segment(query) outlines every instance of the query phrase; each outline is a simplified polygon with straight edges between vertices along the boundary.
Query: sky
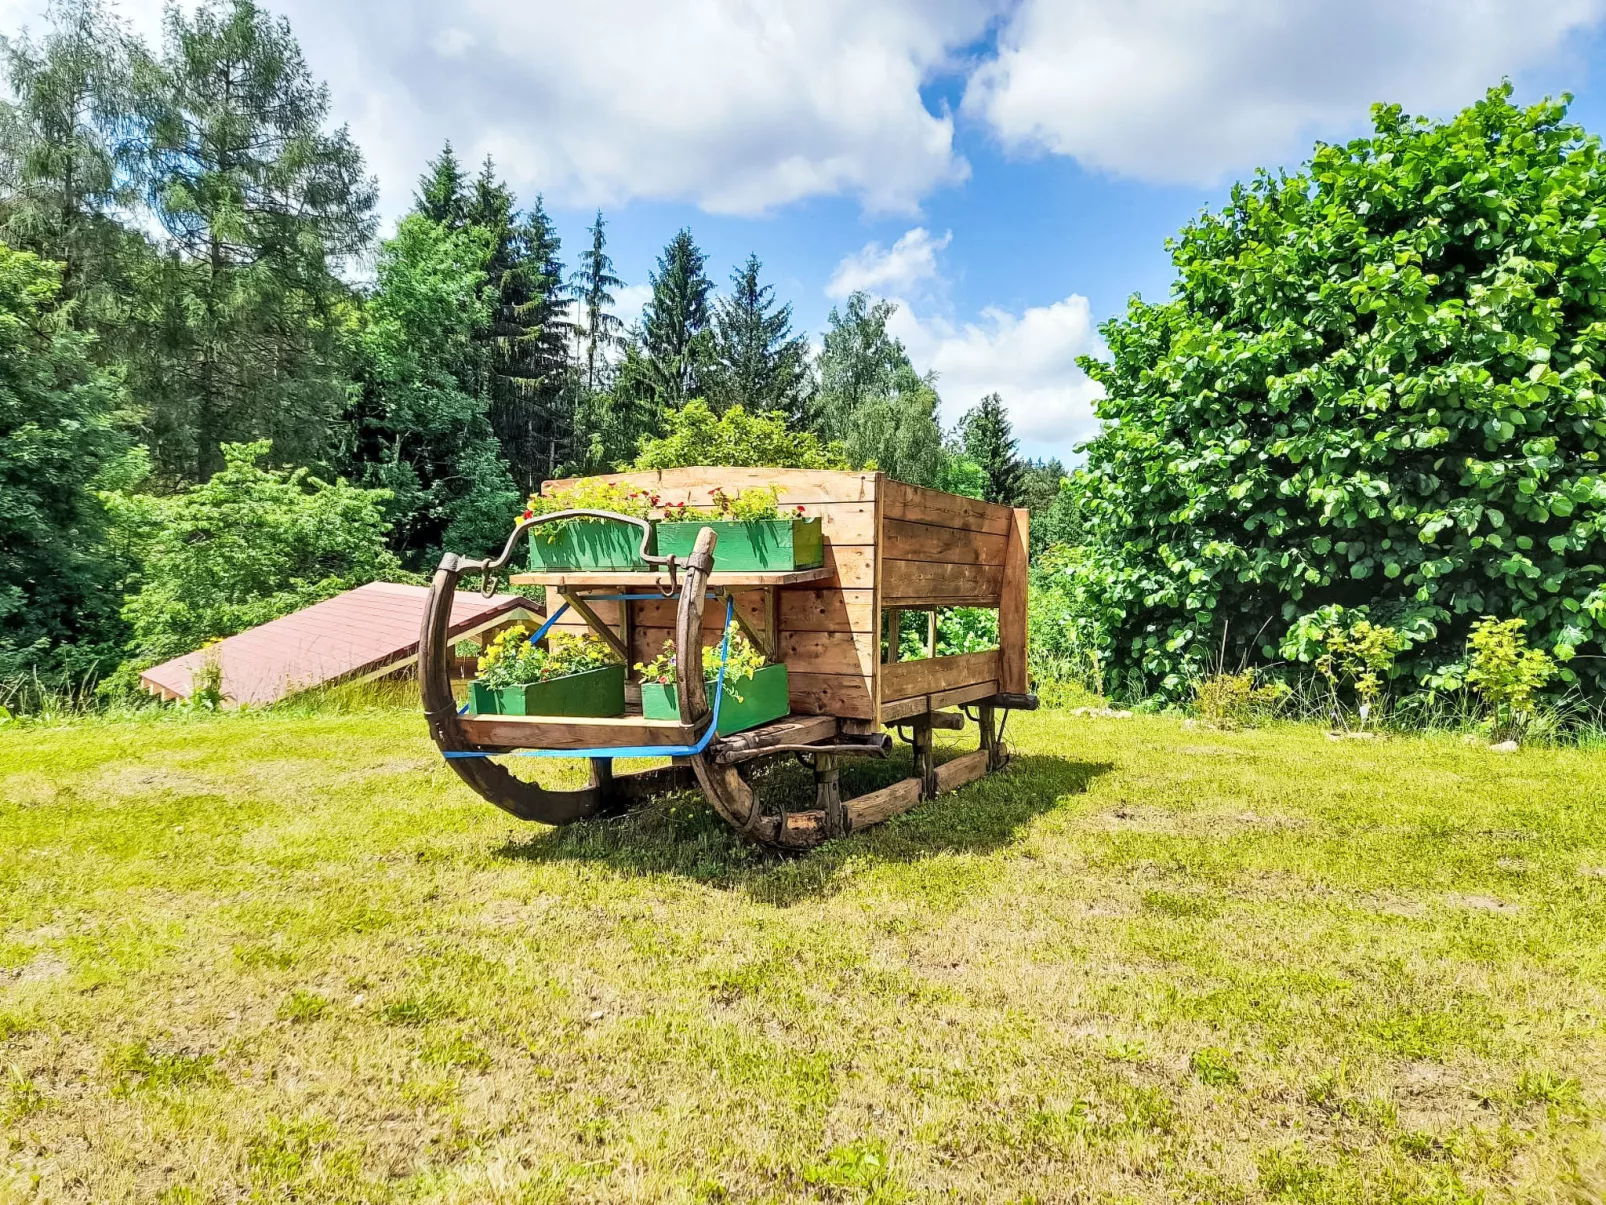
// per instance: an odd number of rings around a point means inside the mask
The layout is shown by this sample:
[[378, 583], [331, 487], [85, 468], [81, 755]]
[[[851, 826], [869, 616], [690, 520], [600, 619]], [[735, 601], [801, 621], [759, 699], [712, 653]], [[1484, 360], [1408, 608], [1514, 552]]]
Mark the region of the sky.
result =
[[[892, 325], [920, 371], [935, 371], [947, 424], [992, 390], [1001, 393], [1027, 455], [1073, 460], [1075, 446], [1096, 431], [1096, 390], [1075, 359], [1102, 353], [1098, 325], [1121, 313], [1131, 294], [1163, 300], [1173, 279], [1164, 241], [1258, 167], [1296, 169], [1316, 142], [1364, 134], [1372, 102], [1401, 103], [1409, 112], [1448, 116], [1508, 77], [1522, 102], [1571, 91], [1575, 119], [1606, 132], [1606, 0], [582, 0], [277, 0], [267, 6], [288, 17], [314, 73], [329, 83], [334, 121], [348, 124], [379, 182], [386, 226], [407, 210], [422, 165], [448, 139], [469, 163], [488, 155], [523, 200], [542, 194], [573, 263], [595, 209], [603, 209], [626, 320], [638, 313], [657, 254], [676, 229], [690, 227], [719, 285], [752, 252], [801, 329], [817, 341], [831, 308], [856, 288], [898, 302]], [[123, 0], [117, 11], [153, 42], [160, 38], [160, 0]], [[0, 30], [38, 25], [44, 0], [0, 0]]]

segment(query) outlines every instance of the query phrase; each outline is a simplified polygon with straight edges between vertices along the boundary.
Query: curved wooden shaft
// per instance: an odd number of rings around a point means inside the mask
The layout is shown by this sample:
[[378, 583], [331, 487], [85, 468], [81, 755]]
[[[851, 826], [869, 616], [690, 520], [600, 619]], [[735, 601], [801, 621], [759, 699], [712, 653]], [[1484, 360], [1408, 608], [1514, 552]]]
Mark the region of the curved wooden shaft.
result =
[[[448, 758], [448, 764], [465, 783], [484, 798], [519, 819], [561, 825], [621, 808], [651, 794], [687, 787], [691, 778], [684, 767], [676, 766], [615, 778], [608, 759], [592, 759], [592, 785], [575, 791], [553, 791], [515, 777], [506, 767], [484, 758]], [[418, 661], [418, 673], [424, 710], [432, 738], [442, 751], [479, 751], [483, 749], [468, 740], [460, 724], [449, 675], [451, 609], [460, 573], [458, 557], [446, 554], [433, 578], [422, 624]]]

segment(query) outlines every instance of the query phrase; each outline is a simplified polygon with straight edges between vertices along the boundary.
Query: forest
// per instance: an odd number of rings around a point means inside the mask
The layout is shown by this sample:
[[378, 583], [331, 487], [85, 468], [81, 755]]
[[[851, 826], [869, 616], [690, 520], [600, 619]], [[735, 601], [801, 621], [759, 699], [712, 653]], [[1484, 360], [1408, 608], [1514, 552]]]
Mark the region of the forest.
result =
[[639, 321], [626, 328], [614, 310], [620, 288], [599, 210], [580, 248], [564, 249], [540, 196], [516, 198], [491, 160], [464, 165], [449, 143], [421, 169], [410, 209], [388, 237], [378, 237], [377, 184], [346, 130], [331, 123], [327, 88], [311, 75], [288, 22], [248, 0], [169, 10], [160, 48], [135, 38], [104, 0], [63, 0], [40, 36], [8, 39], [3, 64], [11, 96], [0, 112], [0, 548], [0, 702], [18, 711], [54, 691], [88, 701], [128, 692], [139, 668], [369, 580], [427, 572], [443, 549], [488, 551], [502, 542], [526, 495], [552, 476], [606, 471], [633, 461], [646, 441], [677, 438], [708, 457], [698, 424], [726, 418], [726, 463], [755, 462], [757, 431], [816, 441], [839, 467], [876, 467], [899, 478], [1048, 511], [1060, 496], [1063, 466], [1021, 459], [1000, 397], [978, 398], [954, 430], [942, 430], [936, 379], [917, 370], [887, 325], [893, 305], [858, 293], [832, 312], [817, 353], [753, 255], [733, 267], [723, 288], [689, 228], [669, 234]]

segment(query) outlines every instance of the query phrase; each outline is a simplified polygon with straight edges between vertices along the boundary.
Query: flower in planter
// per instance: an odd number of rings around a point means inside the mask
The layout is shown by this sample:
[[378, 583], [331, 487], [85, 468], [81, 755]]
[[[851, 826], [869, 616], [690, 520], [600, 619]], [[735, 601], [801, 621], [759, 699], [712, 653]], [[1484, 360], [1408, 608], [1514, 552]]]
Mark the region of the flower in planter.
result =
[[[708, 507], [694, 510], [685, 502], [672, 503], [663, 508], [664, 519], [670, 521], [696, 521], [702, 519], [738, 522], [776, 520], [784, 517], [778, 502], [778, 488], [773, 486], [757, 487], [729, 495], [721, 486], [708, 490], [710, 498]], [[796, 510], [796, 517], [802, 517], [803, 509], [800, 505]]]
[[542, 649], [528, 641], [530, 633], [526, 625], [518, 624], [502, 631], [486, 649], [478, 663], [478, 680], [488, 688], [527, 685], [618, 663], [611, 649], [599, 639], [591, 636], [560, 634], [550, 637], [548, 649]]
[[[636, 518], [647, 518], [658, 503], [658, 496], [649, 491], [620, 483], [587, 479], [548, 494], [535, 493], [529, 496], [522, 518], [527, 519], [570, 509], [584, 509], [601, 510]], [[554, 543], [570, 523], [600, 523], [606, 520], [574, 519], [544, 525], [536, 530]]]
[[[751, 679], [756, 671], [767, 664], [765, 658], [755, 649], [740, 631], [731, 634], [729, 653], [726, 663], [726, 683], [729, 694], [737, 703], [744, 700], [733, 683], [742, 680]], [[678, 684], [678, 672], [673, 638], [665, 641], [663, 648], [655, 658], [644, 664], [638, 663], [635, 667], [645, 681], [670, 686]], [[705, 681], [715, 681], [720, 667], [720, 645], [704, 646], [702, 651], [703, 673]]]

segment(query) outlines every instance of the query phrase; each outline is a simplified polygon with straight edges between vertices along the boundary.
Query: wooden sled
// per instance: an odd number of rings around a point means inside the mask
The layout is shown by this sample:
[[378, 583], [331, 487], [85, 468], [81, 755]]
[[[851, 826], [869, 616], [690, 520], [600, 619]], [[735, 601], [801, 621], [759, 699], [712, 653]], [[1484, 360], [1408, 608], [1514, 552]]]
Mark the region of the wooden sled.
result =
[[[715, 573], [716, 531], [704, 527], [685, 561], [650, 556], [647, 570], [514, 573], [513, 584], [545, 586], [549, 616], [568, 605], [553, 630], [591, 630], [632, 665], [649, 660], [672, 638], [679, 666], [700, 664], [702, 646], [719, 642], [728, 612], [764, 657], [788, 666], [791, 715], [727, 737], [709, 733], [710, 705], [703, 679], [680, 675], [677, 721], [648, 720], [639, 714], [639, 688], [623, 717], [462, 716], [451, 689], [448, 626], [453, 593], [466, 575], [494, 581], [529, 528], [558, 515], [519, 524], [499, 558], [471, 562], [447, 553], [434, 576], [423, 624], [419, 662], [424, 707], [432, 736], [457, 774], [483, 797], [518, 818], [557, 825], [624, 810], [652, 795], [698, 785], [721, 816], [748, 839], [774, 848], [799, 849], [867, 827], [1005, 766], [1009, 755], [1001, 736], [1008, 709], [1036, 709], [1026, 681], [1027, 511], [895, 482], [878, 473], [716, 468], [691, 468], [611, 475], [606, 480], [647, 487], [664, 503], [704, 504], [715, 485], [730, 491], [774, 485], [782, 505], [822, 519], [826, 558], [820, 569]], [[936, 609], [960, 606], [998, 609], [999, 647], [989, 651], [897, 661], [900, 611], [928, 611], [928, 654], [935, 651]], [[812, 807], [768, 813], [758, 804], [746, 776], [766, 759], [794, 754], [811, 766], [816, 786]], [[839, 789], [839, 760], [854, 756], [886, 757], [892, 743], [887, 729], [908, 729], [916, 775], [869, 794], [844, 800]], [[590, 757], [590, 785], [578, 790], [549, 790], [516, 777], [491, 757], [516, 750]], [[968, 711], [979, 732], [979, 748], [939, 765], [934, 759], [932, 729], [963, 729]], [[663, 749], [673, 764], [634, 774], [614, 774], [612, 750]], [[890, 660], [883, 654], [882, 625], [890, 631]]]

